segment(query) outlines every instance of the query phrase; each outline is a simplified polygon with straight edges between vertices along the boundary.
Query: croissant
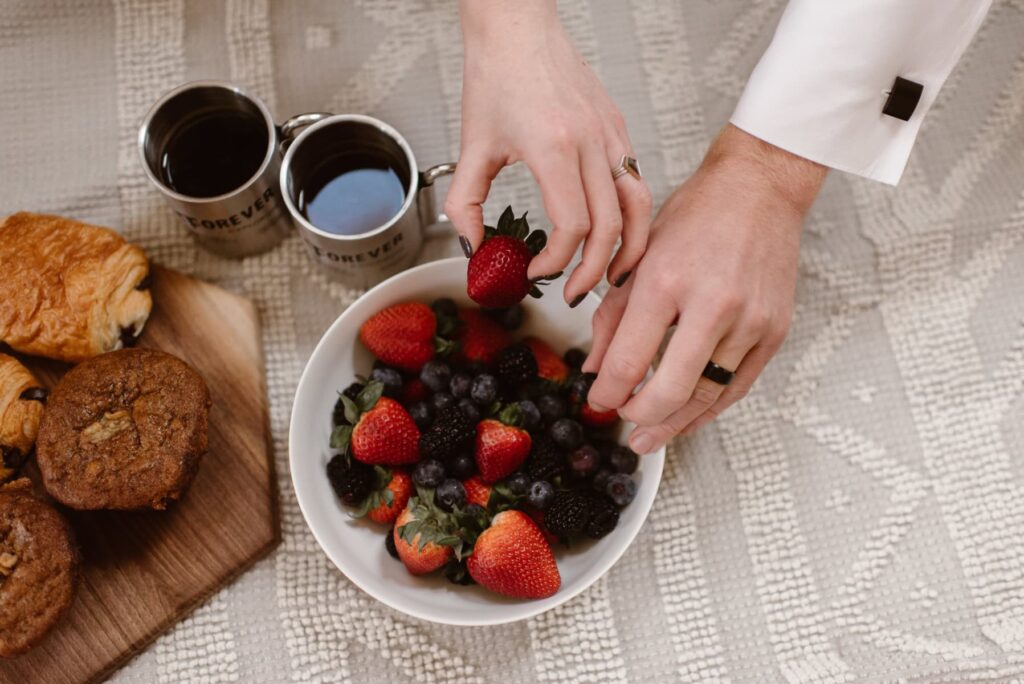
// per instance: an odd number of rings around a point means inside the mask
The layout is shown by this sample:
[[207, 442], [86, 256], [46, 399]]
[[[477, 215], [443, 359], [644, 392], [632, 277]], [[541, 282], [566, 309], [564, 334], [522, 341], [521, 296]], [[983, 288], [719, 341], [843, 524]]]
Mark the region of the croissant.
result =
[[146, 281], [149, 269], [145, 253], [111, 230], [56, 216], [20, 212], [7, 217], [0, 225], [0, 340], [15, 350], [29, 354], [76, 362], [122, 347], [140, 334], [152, 308], [152, 301]]
[[39, 423], [43, 413], [46, 391], [30, 372], [16, 358], [0, 353], [0, 483], [13, 477], [35, 444]]

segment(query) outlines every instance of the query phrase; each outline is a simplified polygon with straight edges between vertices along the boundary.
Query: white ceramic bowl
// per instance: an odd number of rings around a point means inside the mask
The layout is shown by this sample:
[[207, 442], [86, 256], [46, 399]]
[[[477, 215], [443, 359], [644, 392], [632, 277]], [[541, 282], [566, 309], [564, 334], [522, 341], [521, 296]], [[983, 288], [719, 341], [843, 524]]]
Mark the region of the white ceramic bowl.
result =
[[[635, 500], [623, 510], [618, 526], [605, 539], [554, 549], [563, 582], [558, 592], [547, 599], [527, 601], [504, 598], [477, 586], [453, 586], [440, 575], [416, 578], [386, 552], [382, 527], [368, 521], [352, 519], [333, 493], [324, 470], [334, 452], [328, 447], [332, 411], [338, 392], [352, 382], [355, 374], [369, 374], [373, 357], [358, 341], [358, 329], [368, 317], [387, 306], [412, 299], [427, 302], [445, 295], [468, 305], [465, 289], [466, 260], [458, 257], [424, 264], [401, 273], [373, 288], [347, 309], [322, 336], [301, 376], [293, 406], [289, 439], [291, 475], [301, 510], [317, 541], [337, 567], [360, 588], [388, 606], [418, 618], [451, 625], [493, 625], [525, 619], [561, 604], [589, 587], [618, 560], [639, 531], [650, 510], [663, 471], [664, 450], [644, 456], [634, 477], [639, 485]], [[569, 309], [560, 296], [560, 284], [548, 287], [549, 294], [539, 300], [528, 298], [526, 323], [518, 335], [535, 334], [550, 342], [560, 352], [572, 346], [589, 348], [590, 320], [599, 300], [592, 294], [575, 309]]]

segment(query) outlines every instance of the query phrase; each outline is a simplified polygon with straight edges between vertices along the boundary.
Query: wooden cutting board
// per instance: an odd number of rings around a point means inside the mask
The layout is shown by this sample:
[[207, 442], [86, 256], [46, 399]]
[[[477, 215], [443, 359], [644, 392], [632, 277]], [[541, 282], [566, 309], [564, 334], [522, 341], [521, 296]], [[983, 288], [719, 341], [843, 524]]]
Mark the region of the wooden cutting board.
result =
[[[62, 684], [101, 681], [276, 546], [280, 539], [276, 484], [269, 439], [268, 413], [257, 312], [251, 301], [168, 269], [153, 267], [154, 310], [138, 345], [159, 349], [185, 359], [203, 375], [212, 396], [208, 452], [189, 491], [164, 512], [91, 512], [65, 511], [77, 535], [83, 558], [83, 576], [75, 602], [66, 617], [35, 649], [15, 659], [0, 662], [0, 682]], [[70, 366], [24, 356], [22, 361], [50, 388]]]

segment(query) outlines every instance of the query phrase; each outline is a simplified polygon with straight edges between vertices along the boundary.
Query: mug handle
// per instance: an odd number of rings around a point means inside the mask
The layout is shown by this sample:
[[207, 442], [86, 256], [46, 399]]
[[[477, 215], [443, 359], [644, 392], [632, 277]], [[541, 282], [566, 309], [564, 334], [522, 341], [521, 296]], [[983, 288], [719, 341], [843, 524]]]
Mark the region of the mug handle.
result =
[[[454, 173], [456, 168], [456, 162], [448, 162], [431, 167], [420, 173], [420, 186], [418, 204], [420, 223], [424, 228], [424, 232], [429, 236], [441, 235], [440, 231], [429, 229], [438, 224], [448, 222], [448, 218], [444, 213], [437, 210], [437, 204], [433, 188], [434, 183], [440, 178]], [[446, 235], [451, 233], [446, 226], [443, 230]]]
[[331, 113], [321, 112], [311, 112], [293, 116], [287, 119], [279, 128], [280, 143], [279, 144], [279, 150], [282, 156], [301, 130], [333, 115]]

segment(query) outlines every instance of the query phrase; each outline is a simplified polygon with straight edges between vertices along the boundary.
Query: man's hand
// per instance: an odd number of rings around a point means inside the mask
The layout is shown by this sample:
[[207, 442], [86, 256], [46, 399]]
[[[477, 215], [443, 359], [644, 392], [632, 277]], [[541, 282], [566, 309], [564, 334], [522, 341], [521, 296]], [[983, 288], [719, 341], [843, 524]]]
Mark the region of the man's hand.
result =
[[[598, 409], [618, 408], [621, 415], [639, 425], [630, 438], [630, 446], [641, 454], [655, 449], [678, 433], [695, 431], [746, 394], [787, 333], [792, 311], [802, 223], [827, 173], [826, 168], [774, 147], [728, 124], [711, 147], [698, 171], [671, 196], [653, 222], [649, 246], [627, 287], [610, 290], [595, 316], [593, 347], [583, 369], [599, 374], [589, 393], [589, 403]], [[736, 374], [727, 388], [700, 375], [709, 359]], [[677, 327], [652, 378], [633, 396], [672, 324]]]
[[[650, 225], [651, 199], [647, 185], [627, 175], [614, 182], [610, 173], [625, 153], [634, 156], [622, 116], [560, 26], [553, 0], [490, 1], [462, 0], [461, 9], [465, 47], [460, 158], [444, 208], [460, 235], [467, 254], [478, 247], [483, 237], [483, 204], [495, 176], [503, 167], [524, 160], [539, 184], [547, 213], [554, 226], [546, 248], [530, 264], [529, 277], [537, 278], [563, 271], [583, 241], [582, 261], [567, 281], [564, 291], [565, 301], [574, 303], [594, 287], [605, 273], [611, 283], [626, 279], [645, 250]], [[623, 243], [613, 258], [613, 252], [620, 235]]]

